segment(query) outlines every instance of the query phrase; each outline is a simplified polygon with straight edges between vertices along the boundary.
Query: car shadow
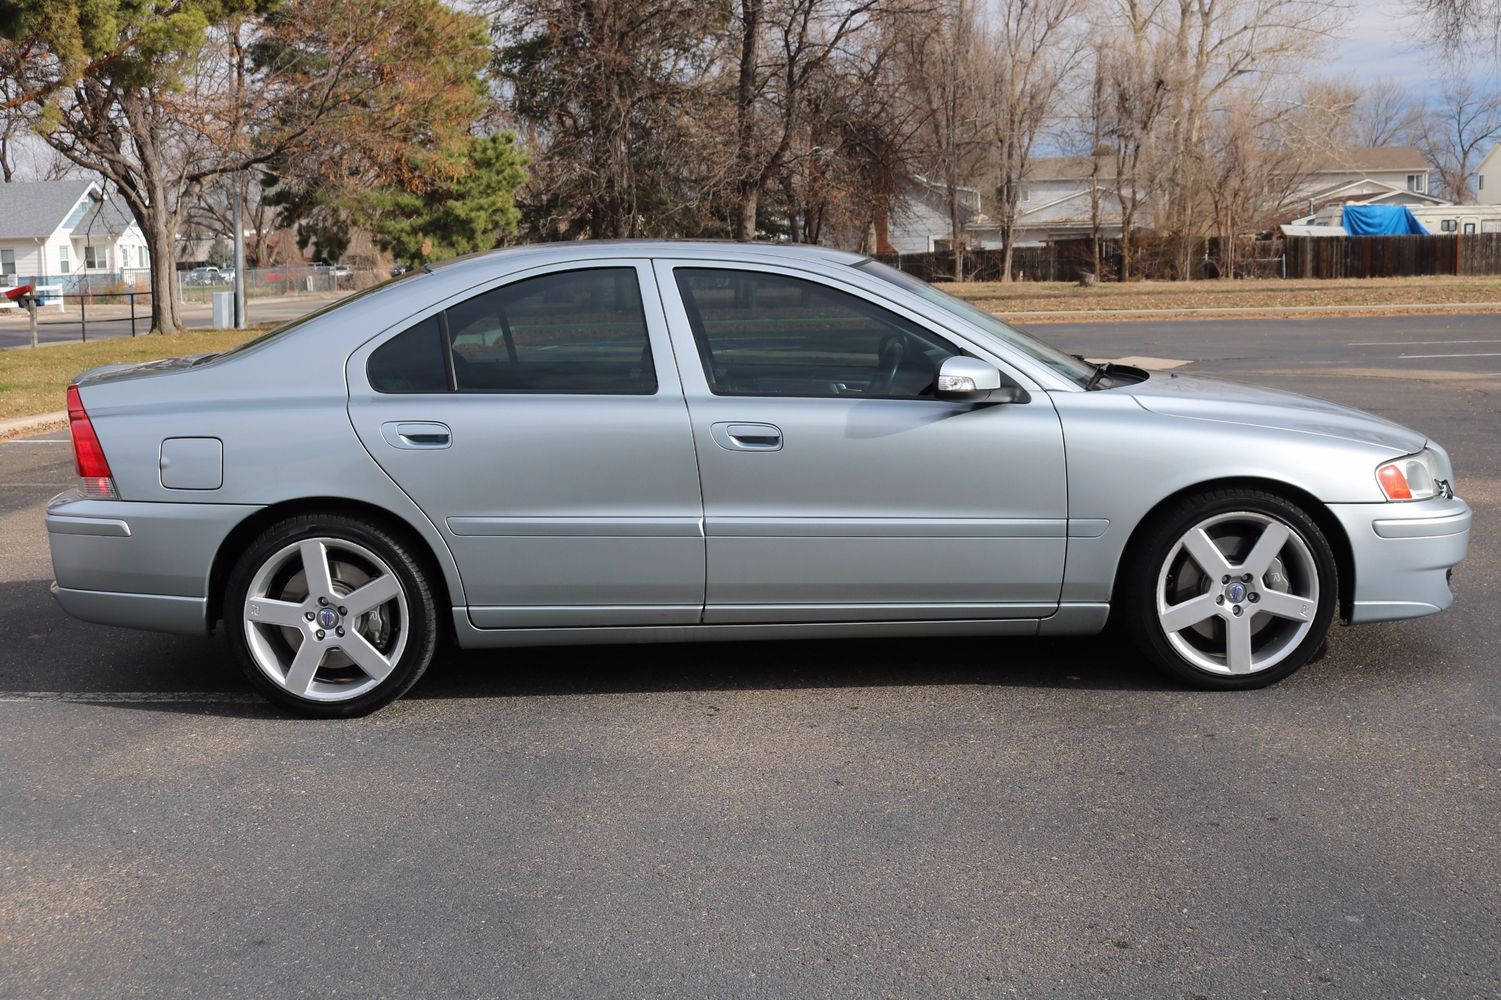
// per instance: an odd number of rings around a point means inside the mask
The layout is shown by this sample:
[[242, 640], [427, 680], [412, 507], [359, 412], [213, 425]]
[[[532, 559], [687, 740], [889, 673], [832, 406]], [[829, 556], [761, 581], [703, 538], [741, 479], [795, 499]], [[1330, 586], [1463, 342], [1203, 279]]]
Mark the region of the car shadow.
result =
[[[889, 639], [789, 640], [541, 647], [466, 651], [446, 646], [407, 698], [414, 701], [693, 691], [954, 685], [1111, 690], [1181, 690], [1178, 684], [1156, 672], [1128, 646], [1107, 636], [1036, 639], [977, 637]], [[223, 636], [192, 638], [97, 626], [71, 619], [50, 598], [45, 581], [0, 582], [0, 692], [64, 693], [69, 700], [87, 701], [90, 693], [117, 698], [122, 693], [186, 693], [192, 701], [100, 701], [113, 707], [244, 716], [280, 714], [254, 699]]]
[[1106, 638], [1030, 639], [983, 637], [790, 640], [576, 646], [444, 652], [408, 698], [509, 697], [696, 691], [814, 689], [818, 688], [975, 685], [1021, 687], [1069, 687], [1108, 690], [1172, 690], [1180, 687], [1151, 668], [1132, 650]]

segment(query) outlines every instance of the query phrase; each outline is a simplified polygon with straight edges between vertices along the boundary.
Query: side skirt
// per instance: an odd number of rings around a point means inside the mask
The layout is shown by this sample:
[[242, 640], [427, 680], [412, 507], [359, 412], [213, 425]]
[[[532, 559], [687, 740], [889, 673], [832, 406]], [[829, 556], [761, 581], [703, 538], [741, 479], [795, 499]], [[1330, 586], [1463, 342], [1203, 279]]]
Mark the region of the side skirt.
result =
[[567, 645], [726, 641], [947, 636], [997, 636], [1086, 635], [1101, 631], [1109, 614], [1108, 604], [1077, 604], [1061, 606], [1056, 613], [1045, 619], [976, 620], [754, 624], [482, 629], [473, 626], [467, 608], [453, 608], [454, 633], [462, 648], [486, 648]]

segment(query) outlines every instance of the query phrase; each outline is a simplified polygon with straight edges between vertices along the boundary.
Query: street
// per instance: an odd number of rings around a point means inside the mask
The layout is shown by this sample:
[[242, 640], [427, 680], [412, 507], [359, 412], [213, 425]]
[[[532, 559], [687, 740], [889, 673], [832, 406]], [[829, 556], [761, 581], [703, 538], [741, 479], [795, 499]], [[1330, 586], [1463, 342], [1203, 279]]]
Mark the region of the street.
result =
[[282, 717], [249, 692], [220, 637], [191, 640], [74, 622], [53, 605], [42, 506], [73, 480], [66, 432], [0, 443], [0, 919], [0, 998], [77, 996], [872, 997], [1501, 997], [1501, 662], [1492, 633], [1501, 614], [1501, 316], [1407, 318], [1036, 325], [1039, 336], [1089, 357], [1189, 362], [1175, 369], [1336, 399], [1428, 432], [1453, 455], [1458, 491], [1476, 510], [1469, 559], [1455, 571], [1456, 605], [1438, 617], [1334, 631], [1328, 656], [1270, 690], [1223, 694], [1192, 692], [1156, 675], [1116, 640], [906, 640], [638, 646], [444, 654], [407, 698], [368, 719], [325, 723]]

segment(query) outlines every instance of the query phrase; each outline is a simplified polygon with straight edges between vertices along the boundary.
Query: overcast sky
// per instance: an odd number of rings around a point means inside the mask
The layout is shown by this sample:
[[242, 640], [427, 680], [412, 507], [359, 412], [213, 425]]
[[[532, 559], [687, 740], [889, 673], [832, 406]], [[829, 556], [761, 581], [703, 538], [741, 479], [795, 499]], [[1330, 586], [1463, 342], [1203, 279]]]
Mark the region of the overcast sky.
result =
[[1390, 77], [1423, 87], [1433, 75], [1430, 66], [1436, 55], [1413, 44], [1413, 40], [1421, 41], [1425, 36], [1417, 22], [1406, 15], [1406, 4], [1401, 0], [1358, 0], [1340, 39], [1331, 39], [1332, 59], [1328, 67], [1332, 72], [1346, 72], [1361, 78]]

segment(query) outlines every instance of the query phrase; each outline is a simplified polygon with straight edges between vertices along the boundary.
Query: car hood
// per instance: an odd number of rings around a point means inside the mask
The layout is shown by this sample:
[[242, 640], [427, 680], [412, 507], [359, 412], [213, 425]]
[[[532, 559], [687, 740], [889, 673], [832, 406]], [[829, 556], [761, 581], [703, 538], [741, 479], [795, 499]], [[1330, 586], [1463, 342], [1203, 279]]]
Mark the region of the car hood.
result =
[[1416, 452], [1425, 446], [1425, 435], [1360, 410], [1316, 398], [1208, 378], [1155, 373], [1145, 382], [1112, 390], [1132, 395], [1141, 406], [1152, 412], [1167, 415], [1281, 429], [1366, 443], [1392, 451], [1394, 456]]

